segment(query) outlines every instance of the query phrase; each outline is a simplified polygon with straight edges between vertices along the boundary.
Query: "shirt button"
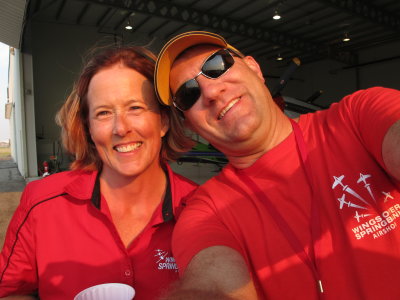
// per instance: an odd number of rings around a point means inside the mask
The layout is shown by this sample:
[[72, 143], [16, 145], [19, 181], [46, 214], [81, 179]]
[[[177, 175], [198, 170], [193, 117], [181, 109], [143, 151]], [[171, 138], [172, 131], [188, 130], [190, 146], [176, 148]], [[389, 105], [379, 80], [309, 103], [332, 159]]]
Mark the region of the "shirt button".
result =
[[131, 271], [130, 270], [126, 270], [124, 273], [126, 277], [130, 277], [131, 275]]

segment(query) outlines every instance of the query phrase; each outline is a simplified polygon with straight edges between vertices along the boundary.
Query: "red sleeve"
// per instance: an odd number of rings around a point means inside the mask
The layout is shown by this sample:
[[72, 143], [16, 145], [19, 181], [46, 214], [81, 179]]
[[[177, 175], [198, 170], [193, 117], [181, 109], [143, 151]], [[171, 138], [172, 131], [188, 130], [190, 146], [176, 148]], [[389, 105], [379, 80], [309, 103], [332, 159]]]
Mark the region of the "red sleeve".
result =
[[376, 87], [359, 91], [342, 99], [343, 104], [341, 112], [344, 118], [350, 118], [354, 127], [366, 148], [374, 157], [378, 161], [382, 167], [385, 167], [382, 156], [382, 145], [384, 137], [388, 130], [396, 121], [400, 120], [400, 91], [381, 87]]
[[35, 259], [35, 243], [32, 230], [29, 221], [29, 214], [31, 206], [28, 204], [29, 184], [22, 195], [20, 204], [14, 214], [8, 227], [4, 244], [0, 257], [0, 297], [3, 297], [14, 294], [24, 295], [27, 294], [33, 294], [37, 289], [37, 273]]
[[187, 266], [195, 255], [203, 249], [213, 246], [226, 246], [234, 249], [240, 253], [242, 253], [240, 248], [231, 232], [223, 224], [218, 216], [210, 196], [201, 187], [195, 194], [193, 198], [188, 201], [187, 206], [183, 211], [179, 218], [174, 230], [172, 241], [172, 247], [173, 253], [178, 265], [180, 276], [182, 276]]

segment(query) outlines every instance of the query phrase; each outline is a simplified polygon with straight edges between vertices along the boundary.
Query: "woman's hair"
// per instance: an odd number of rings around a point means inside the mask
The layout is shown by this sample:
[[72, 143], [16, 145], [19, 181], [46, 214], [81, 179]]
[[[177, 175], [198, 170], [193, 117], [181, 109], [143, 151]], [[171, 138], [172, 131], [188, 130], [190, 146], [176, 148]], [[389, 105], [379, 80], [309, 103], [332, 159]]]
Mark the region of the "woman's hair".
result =
[[[90, 82], [94, 75], [103, 69], [117, 64], [121, 64], [140, 73], [152, 82], [154, 77], [155, 55], [145, 48], [137, 46], [107, 46], [109, 47], [95, 50], [99, 53], [91, 57], [85, 65], [70, 94], [56, 116], [56, 121], [62, 130], [61, 134], [63, 145], [68, 152], [73, 155], [75, 159], [70, 166], [72, 170], [80, 169], [85, 170], [100, 170], [103, 165], [89, 132], [87, 92]], [[163, 162], [167, 160], [176, 160], [182, 152], [188, 151], [195, 143], [185, 135], [182, 119], [167, 106], [159, 104], [161, 114], [166, 114], [169, 118], [169, 130], [162, 139], [162, 144], [160, 154], [160, 160]]]

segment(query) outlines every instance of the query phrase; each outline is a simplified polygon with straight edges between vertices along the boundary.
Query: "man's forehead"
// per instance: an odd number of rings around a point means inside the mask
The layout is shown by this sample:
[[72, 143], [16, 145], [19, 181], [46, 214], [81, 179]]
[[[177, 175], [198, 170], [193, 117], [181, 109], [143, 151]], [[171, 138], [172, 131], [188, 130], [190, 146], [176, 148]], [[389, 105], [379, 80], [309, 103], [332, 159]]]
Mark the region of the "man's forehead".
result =
[[185, 50], [180, 54], [178, 56], [175, 60], [171, 67], [172, 67], [183, 64], [189, 60], [193, 61], [197, 59], [204, 59], [204, 56], [208, 56], [206, 55], [212, 53], [216, 50], [221, 48], [222, 47], [215, 45], [205, 44], [203, 45], [199, 45], [193, 46]]

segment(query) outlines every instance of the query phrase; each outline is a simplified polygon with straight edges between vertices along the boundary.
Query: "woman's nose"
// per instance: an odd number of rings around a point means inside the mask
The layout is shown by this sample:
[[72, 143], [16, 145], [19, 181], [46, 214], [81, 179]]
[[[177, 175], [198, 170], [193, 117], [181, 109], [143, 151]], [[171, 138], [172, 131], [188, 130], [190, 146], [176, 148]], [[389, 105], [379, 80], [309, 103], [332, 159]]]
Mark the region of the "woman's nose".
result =
[[129, 124], [128, 120], [126, 115], [122, 113], [118, 113], [114, 115], [113, 134], [121, 136], [127, 135], [125, 134], [130, 131]]

